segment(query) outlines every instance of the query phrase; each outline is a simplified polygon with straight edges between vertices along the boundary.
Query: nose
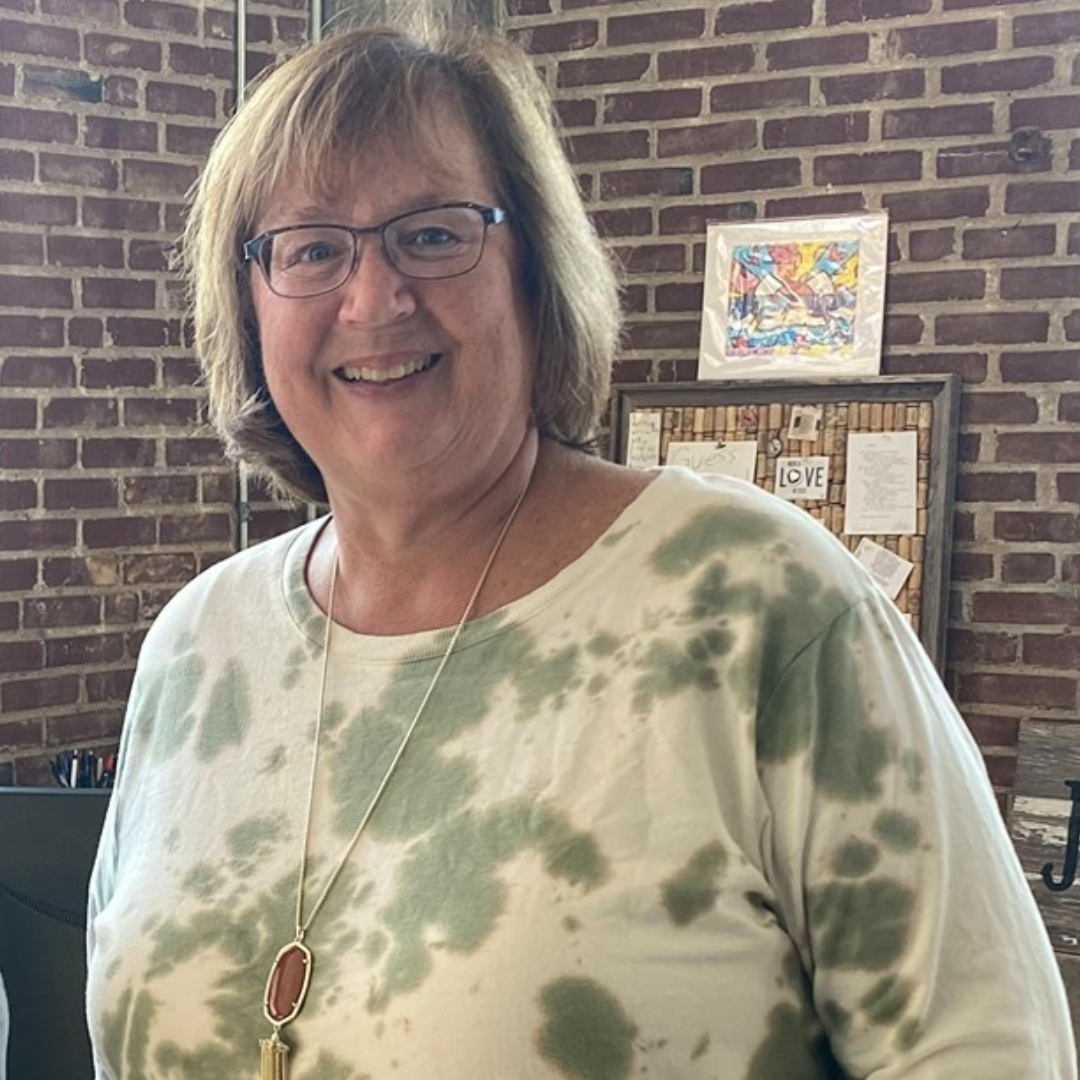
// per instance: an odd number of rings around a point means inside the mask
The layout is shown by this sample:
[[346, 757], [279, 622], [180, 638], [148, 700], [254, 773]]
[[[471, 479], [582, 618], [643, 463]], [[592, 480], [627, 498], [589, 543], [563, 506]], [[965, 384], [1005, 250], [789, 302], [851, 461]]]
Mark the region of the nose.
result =
[[395, 323], [415, 313], [417, 304], [414, 283], [395, 269], [388, 259], [380, 236], [359, 236], [355, 268], [351, 276], [337, 291], [340, 300], [338, 316], [341, 321], [366, 326], [379, 326]]

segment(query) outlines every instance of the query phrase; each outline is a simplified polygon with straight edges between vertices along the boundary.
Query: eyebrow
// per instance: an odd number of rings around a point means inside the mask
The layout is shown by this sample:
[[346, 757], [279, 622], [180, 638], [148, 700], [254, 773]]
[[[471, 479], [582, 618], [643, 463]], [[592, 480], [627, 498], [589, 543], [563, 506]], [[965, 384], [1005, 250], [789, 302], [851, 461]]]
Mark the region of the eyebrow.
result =
[[[324, 205], [309, 204], [293, 209], [279, 216], [283, 219], [272, 224], [267, 224], [268, 218], [261, 219], [257, 230], [261, 232], [295, 223], [328, 223], [339, 220], [337, 214], [328, 210]], [[407, 213], [448, 202], [460, 201], [475, 197], [460, 195], [451, 195], [444, 192], [426, 191], [403, 203], [395, 210], [371, 224], [377, 224]], [[284, 218], [290, 219], [287, 223]]]

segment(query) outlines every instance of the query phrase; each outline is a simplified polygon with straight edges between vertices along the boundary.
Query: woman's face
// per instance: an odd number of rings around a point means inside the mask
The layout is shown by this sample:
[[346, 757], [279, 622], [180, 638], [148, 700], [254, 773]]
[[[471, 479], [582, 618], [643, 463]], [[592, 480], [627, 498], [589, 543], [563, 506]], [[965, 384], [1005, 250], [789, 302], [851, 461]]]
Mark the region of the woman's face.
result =
[[[261, 272], [252, 266], [250, 280], [268, 390], [285, 423], [322, 472], [330, 497], [362, 491], [375, 478], [430, 487], [450, 476], [458, 486], [498, 476], [521, 446], [528, 429], [534, 363], [533, 322], [523, 291], [519, 249], [512, 222], [489, 227], [480, 263], [463, 276], [433, 280], [410, 280], [388, 263], [378, 234], [363, 237], [358, 265], [351, 279], [333, 292], [310, 298], [283, 298], [271, 292]], [[439, 108], [420, 146], [405, 141], [375, 144], [331, 171], [318, 192], [282, 184], [273, 192], [258, 221], [256, 232], [307, 223], [371, 226], [408, 211], [460, 200], [498, 207], [494, 180], [475, 137], [455, 110]]]

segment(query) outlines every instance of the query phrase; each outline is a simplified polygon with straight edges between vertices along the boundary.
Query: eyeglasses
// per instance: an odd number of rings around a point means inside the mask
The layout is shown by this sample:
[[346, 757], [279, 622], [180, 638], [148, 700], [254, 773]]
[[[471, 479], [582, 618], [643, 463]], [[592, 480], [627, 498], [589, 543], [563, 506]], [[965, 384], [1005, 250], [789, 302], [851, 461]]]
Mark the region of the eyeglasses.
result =
[[466, 274], [477, 266], [483, 253], [488, 227], [506, 222], [506, 211], [469, 202], [455, 202], [401, 214], [375, 226], [362, 227], [328, 224], [295, 225], [269, 230], [243, 244], [244, 261], [258, 264], [271, 291], [285, 298], [304, 298], [318, 296], [341, 287], [349, 280], [359, 263], [361, 236], [379, 234], [388, 262], [405, 277], [424, 280], [450, 278]]

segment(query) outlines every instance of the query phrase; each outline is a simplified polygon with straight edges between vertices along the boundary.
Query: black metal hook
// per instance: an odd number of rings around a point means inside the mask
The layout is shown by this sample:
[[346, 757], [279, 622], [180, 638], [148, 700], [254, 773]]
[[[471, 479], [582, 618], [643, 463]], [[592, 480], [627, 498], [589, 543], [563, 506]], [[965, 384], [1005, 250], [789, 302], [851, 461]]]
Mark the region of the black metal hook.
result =
[[1080, 845], [1080, 781], [1074, 780], [1063, 781], [1070, 790], [1072, 803], [1067, 833], [1064, 868], [1061, 880], [1056, 882], [1052, 878], [1053, 864], [1049, 862], [1042, 867], [1041, 876], [1046, 887], [1052, 891], [1065, 891], [1075, 883]]

